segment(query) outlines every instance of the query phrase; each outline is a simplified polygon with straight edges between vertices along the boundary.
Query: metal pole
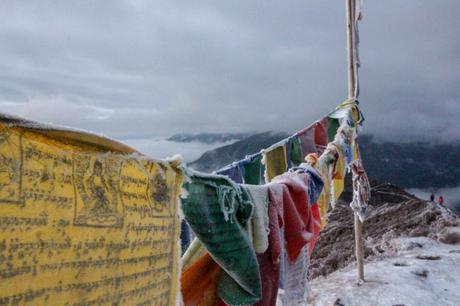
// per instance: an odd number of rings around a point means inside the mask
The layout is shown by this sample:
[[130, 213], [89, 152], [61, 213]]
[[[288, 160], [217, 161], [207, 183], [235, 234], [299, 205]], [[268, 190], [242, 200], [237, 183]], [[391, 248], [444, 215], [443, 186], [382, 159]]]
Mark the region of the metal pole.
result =
[[[346, 0], [347, 22], [347, 40], [348, 62], [348, 96], [350, 99], [357, 98], [355, 95], [356, 84], [358, 80], [356, 80], [356, 72], [357, 66], [355, 52], [355, 8], [356, 0]], [[356, 212], [354, 214], [355, 249], [355, 253], [357, 261], [358, 282], [364, 281], [364, 262], [362, 230], [362, 224]]]

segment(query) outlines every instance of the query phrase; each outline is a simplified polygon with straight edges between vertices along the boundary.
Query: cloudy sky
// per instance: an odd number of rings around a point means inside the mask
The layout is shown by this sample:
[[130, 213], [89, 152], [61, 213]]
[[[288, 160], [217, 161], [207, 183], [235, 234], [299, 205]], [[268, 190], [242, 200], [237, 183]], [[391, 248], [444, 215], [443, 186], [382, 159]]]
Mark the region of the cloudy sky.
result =
[[[82, 128], [122, 139], [166, 136], [179, 132], [234, 132], [276, 130], [295, 131], [326, 114], [347, 96], [346, 73], [345, 0], [183, 1], [139, 1], [135, 0], [87, 1], [33, 1], [1, 0], [0, 5], [0, 111], [38, 120]], [[367, 119], [366, 130], [380, 137], [407, 141], [426, 138], [452, 140], [460, 137], [460, 1], [456, 0], [376, 0], [364, 2], [364, 19], [361, 25], [361, 103]]]

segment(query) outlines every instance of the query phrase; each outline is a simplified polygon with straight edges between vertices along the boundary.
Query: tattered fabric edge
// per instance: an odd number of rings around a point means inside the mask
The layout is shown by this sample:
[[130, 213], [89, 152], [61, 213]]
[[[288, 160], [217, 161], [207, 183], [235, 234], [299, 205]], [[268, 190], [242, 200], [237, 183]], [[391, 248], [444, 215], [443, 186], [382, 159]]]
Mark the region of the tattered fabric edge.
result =
[[[176, 281], [174, 285], [174, 288], [176, 291], [174, 295], [174, 290], [171, 294], [175, 296], [175, 300], [171, 306], [175, 305], [179, 306], [183, 306], [183, 300], [181, 292], [181, 274], [182, 270], [181, 259], [181, 241], [180, 237], [181, 225], [181, 201], [180, 197], [184, 176], [182, 170], [182, 164], [180, 164], [180, 173], [175, 175], [179, 176], [176, 180], [177, 184], [175, 192], [176, 217], [175, 215], [176, 229], [177, 233], [173, 239], [176, 239], [176, 249], [174, 253], [174, 263], [176, 266]], [[175, 160], [181, 162], [180, 158]]]
[[46, 133], [47, 136], [56, 138], [63, 142], [70, 141], [83, 143], [102, 148], [105, 150], [126, 154], [133, 153], [141, 153], [135, 149], [119, 141], [101, 134], [90, 132], [83, 129], [78, 129], [65, 126], [55, 125], [50, 123], [46, 124], [23, 118], [3, 113], [0, 113], [0, 121], [11, 127], [19, 127], [28, 130], [34, 131], [38, 133]]

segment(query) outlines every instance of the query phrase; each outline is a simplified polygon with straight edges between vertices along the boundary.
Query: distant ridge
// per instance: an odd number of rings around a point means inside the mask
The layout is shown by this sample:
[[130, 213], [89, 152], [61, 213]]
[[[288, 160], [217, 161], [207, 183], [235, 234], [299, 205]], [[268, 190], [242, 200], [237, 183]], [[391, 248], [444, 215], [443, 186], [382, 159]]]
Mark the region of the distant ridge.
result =
[[242, 159], [247, 155], [259, 152], [260, 150], [264, 149], [290, 135], [285, 133], [271, 132], [264, 132], [262, 133], [254, 134], [232, 144], [228, 145], [206, 152], [197, 160], [188, 165], [199, 171], [211, 172], [235, 161]]
[[242, 140], [247, 138], [255, 134], [253, 131], [248, 133], [182, 133], [176, 134], [168, 138], [167, 140], [177, 142], [184, 142], [186, 143], [195, 141], [200, 142], [207, 144], [210, 144], [218, 142], [225, 142]]
[[[365, 168], [370, 176], [384, 182], [390, 182], [403, 188], [434, 188], [455, 187], [460, 184], [460, 144], [449, 144], [433, 145], [429, 143], [418, 142], [414, 143], [375, 142], [371, 136], [360, 136], [360, 148]], [[290, 135], [285, 133], [265, 132], [255, 134], [231, 144], [206, 152], [199, 158], [190, 164], [191, 167], [201, 171], [213, 171], [233, 162], [242, 159], [247, 155], [258, 152]]]
[[[371, 136], [363, 135], [360, 139], [360, 147], [364, 165], [369, 176], [383, 182], [389, 182], [404, 189], [415, 188], [435, 191], [441, 188], [460, 186], [460, 143], [442, 144], [434, 144], [426, 142], [403, 143], [374, 141]], [[204, 153], [201, 157], [190, 164], [193, 169], [207, 172], [211, 172], [251, 154], [266, 148], [288, 136], [286, 133], [266, 132], [252, 135], [246, 138]], [[451, 204], [460, 210], [460, 195]]]

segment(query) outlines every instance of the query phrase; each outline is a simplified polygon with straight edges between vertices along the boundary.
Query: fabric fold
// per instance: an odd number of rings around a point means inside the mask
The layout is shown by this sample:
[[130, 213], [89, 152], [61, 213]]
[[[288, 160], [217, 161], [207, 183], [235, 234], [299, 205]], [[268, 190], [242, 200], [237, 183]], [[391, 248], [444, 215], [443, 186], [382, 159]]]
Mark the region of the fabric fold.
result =
[[264, 170], [262, 163], [262, 157], [261, 153], [256, 155], [252, 156], [245, 160], [243, 164], [244, 170], [244, 183], [247, 184], [256, 185], [263, 184], [264, 180], [263, 176]]
[[253, 304], [259, 301], [261, 297], [261, 280], [256, 255], [245, 230], [246, 224], [252, 215], [253, 207], [249, 194], [223, 176], [214, 176], [195, 173], [190, 176], [190, 182], [185, 183], [184, 188], [188, 191], [188, 196], [182, 200], [182, 208], [186, 220], [198, 238], [203, 244], [210, 255], [222, 269], [218, 283], [218, 295], [224, 302], [232, 305]]
[[313, 225], [311, 217], [308, 195], [308, 176], [304, 173], [286, 173], [273, 179], [274, 186], [269, 188], [281, 188], [283, 196], [283, 209], [284, 229], [287, 253], [290, 261], [294, 262], [302, 249], [313, 237]]
[[301, 249], [298, 258], [293, 262], [286, 259], [282, 262], [284, 274], [284, 291], [281, 300], [283, 305], [296, 306], [301, 306], [306, 305], [309, 287], [308, 282], [308, 270], [310, 262], [309, 249], [308, 244]]
[[181, 273], [181, 290], [183, 301], [185, 306], [214, 306], [218, 302], [217, 289], [218, 280], [221, 270], [221, 269], [207, 253], [206, 253]]
[[276, 306], [280, 276], [280, 257], [283, 246], [283, 242], [280, 231], [284, 225], [283, 212], [283, 189], [281, 185], [277, 184], [268, 184], [269, 206], [268, 205], [269, 226], [269, 233], [268, 238], [269, 242], [267, 250], [262, 254], [257, 254], [257, 258], [261, 275], [262, 287], [262, 299], [254, 305], [259, 306]]
[[181, 259], [182, 269], [182, 271], [184, 271], [192, 265], [200, 258], [204, 255], [206, 254], [206, 250], [202, 243], [196, 238], [191, 242], [191, 243], [187, 250], [185, 252]]
[[316, 122], [314, 126], [315, 126], [314, 133], [314, 141], [316, 148], [316, 152], [317, 154], [321, 154], [326, 147], [329, 141], [328, 140], [328, 120], [329, 119], [325, 118], [321, 120]]
[[313, 153], [316, 152], [315, 137], [315, 126], [313, 125], [297, 133], [297, 137], [299, 140], [302, 150], [304, 156], [302, 157], [306, 157], [309, 153]]
[[327, 124], [328, 142], [332, 142], [334, 139], [338, 129], [340, 126], [340, 124], [339, 119], [328, 117]]
[[346, 165], [345, 161], [344, 154], [341, 147], [337, 145], [335, 145], [335, 151], [337, 155], [337, 157], [335, 160], [333, 174], [333, 187], [334, 203], [338, 200], [344, 189], [344, 181], [345, 177]]
[[327, 215], [328, 213], [331, 194], [331, 181], [330, 168], [325, 164], [321, 164], [316, 163], [317, 157], [313, 156], [306, 157], [310, 162], [311, 166], [315, 169], [320, 176], [323, 182], [323, 187], [321, 192], [316, 202], [320, 213], [321, 223], [321, 228], [323, 228], [327, 225], [328, 221]]
[[287, 152], [287, 156], [288, 168], [294, 167], [300, 165], [303, 161], [303, 153], [300, 141], [296, 136], [289, 138], [287, 145], [286, 144]]
[[271, 181], [275, 176], [282, 174], [287, 171], [288, 166], [287, 162], [286, 153], [286, 145], [285, 143], [270, 149], [264, 152], [264, 159], [263, 159], [265, 166], [265, 179], [267, 183]]
[[249, 236], [252, 241], [254, 249], [257, 254], [263, 253], [267, 250], [268, 246], [269, 223], [268, 210], [268, 204], [269, 206], [268, 197], [268, 187], [264, 185], [260, 186], [252, 185], [241, 185], [242, 188], [248, 192], [252, 199], [254, 206], [252, 217], [248, 223], [248, 230]]
[[[311, 221], [313, 226], [309, 228], [313, 230], [313, 235], [309, 243], [309, 248], [310, 254], [313, 252], [315, 244], [322, 226], [321, 212], [317, 203], [323, 190], [324, 183], [321, 177], [316, 170], [312, 167], [305, 164], [300, 165], [302, 166], [296, 167], [291, 169], [290, 172], [297, 173], [303, 173], [307, 175], [308, 187], [308, 194], [310, 206]], [[327, 214], [327, 209], [325, 213]], [[324, 217], [327, 218], [327, 216]]]
[[311, 214], [312, 218], [311, 219], [313, 232], [313, 236], [310, 241], [308, 245], [308, 247], [310, 255], [313, 253], [315, 246], [317, 240], [319, 236], [319, 234], [322, 228], [321, 221], [321, 216], [318, 204], [314, 202], [311, 206]]
[[221, 175], [226, 176], [236, 183], [243, 183], [244, 177], [244, 168], [239, 165], [239, 163], [235, 163], [227, 167], [216, 172], [217, 174]]

